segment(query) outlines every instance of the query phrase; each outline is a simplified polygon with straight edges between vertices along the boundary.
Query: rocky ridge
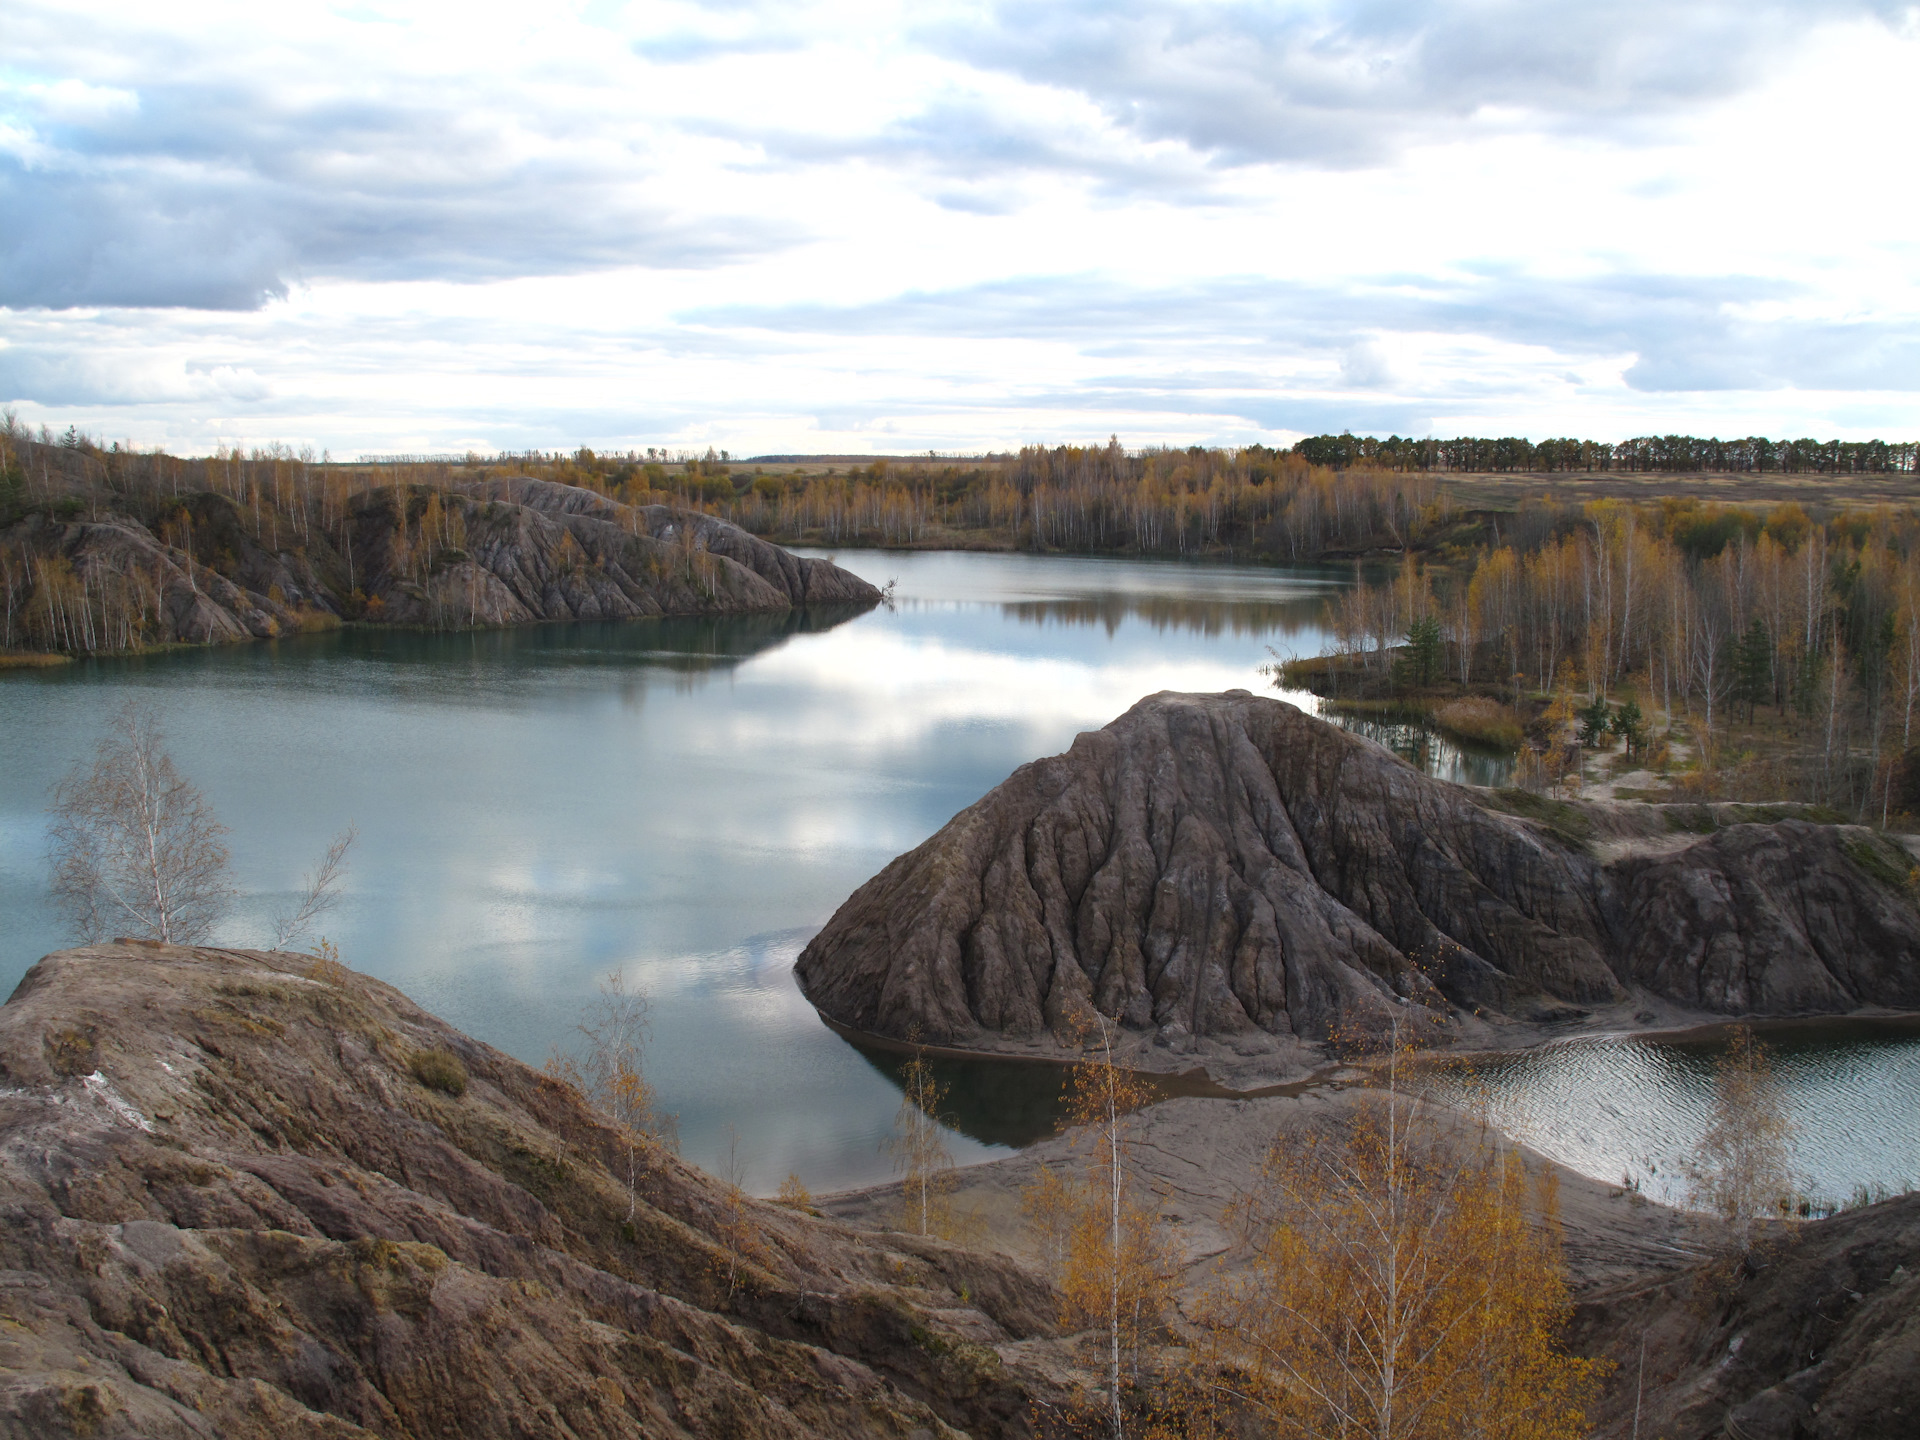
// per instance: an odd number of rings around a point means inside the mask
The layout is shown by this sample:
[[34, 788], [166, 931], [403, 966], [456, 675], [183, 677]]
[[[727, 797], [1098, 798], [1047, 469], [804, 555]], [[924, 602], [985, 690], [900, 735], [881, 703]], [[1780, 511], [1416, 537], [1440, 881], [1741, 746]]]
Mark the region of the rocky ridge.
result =
[[180, 498], [151, 526], [130, 515], [61, 520], [36, 512], [8, 532], [40, 563], [61, 559], [91, 591], [118, 586], [141, 614], [151, 643], [213, 643], [288, 634], [344, 618], [451, 629], [512, 625], [538, 621], [764, 613], [811, 607], [869, 607], [881, 598], [875, 587], [825, 560], [799, 557], [712, 516], [661, 506], [628, 506], [575, 486], [525, 478], [505, 478], [441, 490], [421, 486], [375, 489], [353, 496], [342, 534], [284, 534], [279, 549], [260, 544], [229, 500], [207, 492]]
[[[715, 517], [658, 505], [628, 506], [579, 487], [519, 477], [474, 483], [434, 496], [421, 490], [378, 490], [362, 496], [354, 515], [354, 541], [386, 619], [414, 625], [512, 624], [545, 619], [612, 619], [766, 611], [809, 606], [870, 606], [880, 598], [876, 588], [825, 560], [798, 557]], [[445, 527], [465, 540], [422, 568], [419, 553], [426, 499], [438, 499]]]
[[1007, 1261], [901, 1235], [874, 1235], [742, 1197], [655, 1147], [641, 1152], [637, 1194], [628, 1195], [624, 1143], [572, 1090], [439, 1022], [390, 987], [304, 956], [121, 943], [56, 953], [35, 965], [0, 1015], [0, 1437], [275, 1437], [915, 1436], [1022, 1433], [1055, 1313], [1050, 1292]]
[[1418, 773], [1385, 749], [1275, 700], [1235, 691], [1220, 695], [1156, 694], [1060, 755], [1029, 764], [859, 889], [803, 951], [795, 971], [807, 996], [828, 1019], [855, 1030], [991, 1052], [1053, 1054], [1072, 1049], [1100, 1016], [1118, 1021], [1130, 1062], [1162, 1069], [1200, 1061], [1221, 1078], [1277, 1077], [1313, 1064], [1332, 1033], [1416, 1014], [1454, 1038], [1491, 1042], [1538, 1035], [1532, 1027], [1595, 1017], [1622, 1023], [1920, 1008], [1920, 928], [1906, 852], [1866, 829], [1732, 807], [1567, 804], [1452, 785]]

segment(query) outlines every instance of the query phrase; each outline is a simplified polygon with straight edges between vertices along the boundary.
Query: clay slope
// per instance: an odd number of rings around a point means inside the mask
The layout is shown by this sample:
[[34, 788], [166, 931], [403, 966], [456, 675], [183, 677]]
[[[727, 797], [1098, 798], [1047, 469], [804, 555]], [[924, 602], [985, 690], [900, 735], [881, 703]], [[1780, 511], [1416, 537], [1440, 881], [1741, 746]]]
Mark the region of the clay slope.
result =
[[[205, 548], [196, 553], [167, 543], [133, 517], [113, 515], [90, 521], [57, 521], [36, 513], [8, 532], [39, 565], [64, 560], [84, 594], [121, 593], [126, 601], [116, 609], [138, 613], [146, 643], [219, 643], [292, 633], [300, 627], [302, 606], [332, 614], [336, 602], [308, 564], [298, 555], [270, 556], [249, 542], [218, 552], [226, 573], [208, 565]], [[201, 497], [210, 503], [200, 508], [230, 517], [229, 503]], [[106, 635], [97, 648], [127, 648], [120, 636]]]
[[[760, 577], [790, 605], [825, 604], [873, 604], [880, 593], [868, 583], [826, 560], [797, 556], [730, 523], [708, 515], [657, 505], [630, 507], [586, 489], [522, 477], [492, 481], [467, 488], [474, 497], [501, 499], [568, 523], [566, 517], [577, 517], [613, 528], [726, 559]], [[568, 526], [577, 537], [600, 532]]]
[[880, 599], [877, 589], [827, 561], [796, 557], [722, 520], [663, 506], [627, 506], [580, 488], [522, 477], [477, 483], [440, 496], [444, 529], [456, 531], [462, 543], [422, 563], [425, 490], [367, 492], [355, 512], [355, 547], [363, 558], [369, 596], [377, 596], [388, 621], [452, 627], [561, 619], [609, 619], [774, 611], [811, 605], [872, 605]]
[[[881, 598], [876, 588], [825, 560], [797, 557], [715, 517], [658, 506], [629, 507], [577, 487], [523, 478], [485, 482], [454, 491], [385, 487], [354, 495], [342, 533], [286, 532], [280, 549], [263, 547], [247, 530], [230, 500], [209, 493], [182, 497], [150, 526], [128, 515], [59, 522], [36, 513], [6, 533], [39, 563], [63, 560], [90, 595], [115, 594], [114, 612], [139, 616], [137, 643], [207, 643], [279, 635], [338, 618], [456, 629], [556, 620], [771, 613], [807, 607], [872, 606]], [[91, 648], [126, 648], [118, 636]]]
[[1920, 1008], [1920, 916], [1885, 844], [1863, 829], [1788, 821], [1724, 824], [1680, 848], [1630, 845], [1604, 863], [1579, 834], [1651, 828], [1671, 843], [1660, 807], [1548, 807], [1547, 822], [1499, 812], [1494, 797], [1420, 775], [1384, 749], [1277, 701], [1235, 691], [1220, 695], [1157, 694], [1059, 755], [1030, 764], [859, 889], [801, 954], [796, 975], [826, 1017], [859, 1030], [974, 1048], [1045, 1050], [1099, 1013], [1173, 1051], [1257, 1057], [1413, 1007], [1450, 1026], [1506, 1018], [1544, 1020], [1654, 997], [1692, 1011], [1729, 1014], [1833, 1013], [1869, 1006]]
[[1593, 1417], [1599, 1437], [1663, 1436], [1678, 1440], [1733, 1436], [1748, 1440], [1904, 1440], [1920, 1432], [1920, 1195], [1910, 1195], [1793, 1228], [1729, 1270], [1655, 1276], [1592, 1293], [1578, 1306], [1572, 1339], [1575, 1350], [1609, 1357], [1617, 1366]]
[[[291, 955], [120, 945], [61, 952], [37, 964], [0, 1015], [0, 1437], [219, 1437], [876, 1436], [1021, 1435], [1029, 1398], [1019, 1360], [1050, 1328], [1052, 1297], [1008, 1262], [902, 1236], [857, 1235], [834, 1224], [748, 1200], [740, 1211], [715, 1182], [658, 1150], [640, 1154], [638, 1199], [629, 1200], [622, 1144], [570, 1090], [433, 1019], [389, 987]], [[453, 1054], [468, 1078], [461, 1094], [416, 1079], [416, 1056]]]

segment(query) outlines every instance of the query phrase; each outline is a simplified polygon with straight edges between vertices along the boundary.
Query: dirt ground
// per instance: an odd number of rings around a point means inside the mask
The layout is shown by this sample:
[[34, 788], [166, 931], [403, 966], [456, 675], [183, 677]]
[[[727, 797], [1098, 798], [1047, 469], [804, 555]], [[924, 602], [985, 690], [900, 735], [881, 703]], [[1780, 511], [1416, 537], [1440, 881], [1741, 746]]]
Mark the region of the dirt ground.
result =
[[[1182, 1304], [1189, 1303], [1213, 1278], [1233, 1273], [1230, 1206], [1256, 1185], [1261, 1162], [1277, 1137], [1290, 1130], [1338, 1124], [1368, 1092], [1336, 1080], [1296, 1095], [1241, 1099], [1179, 1098], [1151, 1106], [1127, 1123], [1128, 1168], [1134, 1184], [1158, 1195], [1161, 1212], [1183, 1257]], [[1716, 1222], [1648, 1201], [1642, 1195], [1577, 1173], [1524, 1149], [1529, 1165], [1556, 1171], [1565, 1254], [1575, 1295], [1628, 1278], [1683, 1268], [1702, 1259]], [[954, 1171], [950, 1199], [960, 1239], [1037, 1266], [1040, 1258], [1036, 1237], [1021, 1212], [1021, 1195], [1042, 1166], [1084, 1165], [1084, 1151], [1070, 1135], [1043, 1141], [1011, 1157]], [[901, 1187], [894, 1183], [817, 1198], [822, 1212], [862, 1228], [893, 1229], [901, 1223]], [[1483, 1134], [1471, 1119], [1449, 1114], [1447, 1120], [1467, 1140]]]

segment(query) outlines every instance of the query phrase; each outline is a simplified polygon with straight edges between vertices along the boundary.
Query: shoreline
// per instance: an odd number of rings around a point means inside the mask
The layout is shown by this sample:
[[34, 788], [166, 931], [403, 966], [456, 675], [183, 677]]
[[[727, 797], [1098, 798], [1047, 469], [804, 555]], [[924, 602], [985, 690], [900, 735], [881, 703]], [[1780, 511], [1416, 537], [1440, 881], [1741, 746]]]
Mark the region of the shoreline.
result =
[[[1383, 1092], [1364, 1083], [1343, 1083], [1302, 1094], [1241, 1099], [1227, 1105], [1197, 1096], [1161, 1100], [1127, 1118], [1131, 1181], [1159, 1197], [1162, 1215], [1181, 1254], [1179, 1288], [1186, 1299], [1212, 1280], [1232, 1248], [1232, 1206], [1255, 1185], [1268, 1148], [1291, 1130], [1338, 1125], [1355, 1104]], [[1498, 1149], [1519, 1151], [1531, 1170], [1554, 1175], [1569, 1280], [1577, 1296], [1625, 1279], [1688, 1268], [1706, 1256], [1722, 1222], [1574, 1169], [1444, 1099], [1416, 1097], [1444, 1114], [1440, 1124], [1474, 1132], [1484, 1125]], [[989, 1248], [1030, 1266], [1041, 1259], [1021, 1209], [1022, 1193], [1042, 1168], [1084, 1162], [1071, 1130], [1007, 1156], [954, 1168], [947, 1197], [959, 1220], [959, 1242]], [[897, 1229], [902, 1183], [896, 1180], [815, 1195], [813, 1203], [822, 1214], [859, 1229]]]
[[[1595, 1026], [1584, 1022], [1511, 1021], [1511, 1028], [1528, 1032], [1510, 1044], [1436, 1047], [1419, 1051], [1419, 1057], [1461, 1061], [1512, 1057], [1578, 1041], [1680, 1044], [1708, 1042], [1741, 1025], [1762, 1036], [1832, 1025], [1855, 1025], [1920, 1035], [1920, 1012], [1863, 1007], [1849, 1012], [1795, 1016], [1710, 1016], [1683, 1011], [1670, 1023]], [[1156, 1050], [1149, 1035], [1127, 1031], [1130, 1043], [1115, 1046], [1115, 1060], [1121, 1068], [1149, 1082], [1165, 1099], [1186, 1098], [1236, 1101], [1295, 1096], [1317, 1087], [1345, 1085], [1336, 1077], [1341, 1070], [1361, 1070], [1372, 1063], [1369, 1059], [1347, 1060], [1321, 1054], [1322, 1063], [1303, 1073], [1240, 1089], [1217, 1077], [1203, 1060], [1179, 1071], [1131, 1064], [1142, 1053]], [[1080, 1058], [1056, 1044], [1050, 1051], [988, 1050], [946, 1044], [914, 1043], [849, 1026], [815, 1007], [815, 1015], [835, 1034], [857, 1048], [965, 1062], [1001, 1062], [1051, 1067], [1066, 1073]], [[1302, 1048], [1319, 1048], [1324, 1042], [1294, 1042]], [[1628, 1001], [1610, 1010], [1624, 1010], [1641, 1002]], [[1161, 1051], [1170, 1060], [1191, 1058]], [[1481, 1027], [1496, 1028], [1482, 1019]]]

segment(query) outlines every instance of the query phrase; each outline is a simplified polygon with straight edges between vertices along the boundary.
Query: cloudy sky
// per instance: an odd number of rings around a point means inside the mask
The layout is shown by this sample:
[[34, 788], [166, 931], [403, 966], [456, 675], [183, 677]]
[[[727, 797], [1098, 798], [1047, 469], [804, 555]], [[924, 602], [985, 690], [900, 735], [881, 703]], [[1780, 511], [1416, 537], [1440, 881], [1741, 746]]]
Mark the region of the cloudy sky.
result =
[[493, 4], [0, 3], [0, 398], [27, 420], [187, 451], [278, 441], [353, 453], [573, 446], [725, 446], [738, 453], [968, 451], [1035, 440], [1270, 443], [1321, 430], [1621, 437], [1652, 431], [1900, 438], [1920, 436], [1920, 13], [1878, 0], [1428, 0], [1098, 0]]

